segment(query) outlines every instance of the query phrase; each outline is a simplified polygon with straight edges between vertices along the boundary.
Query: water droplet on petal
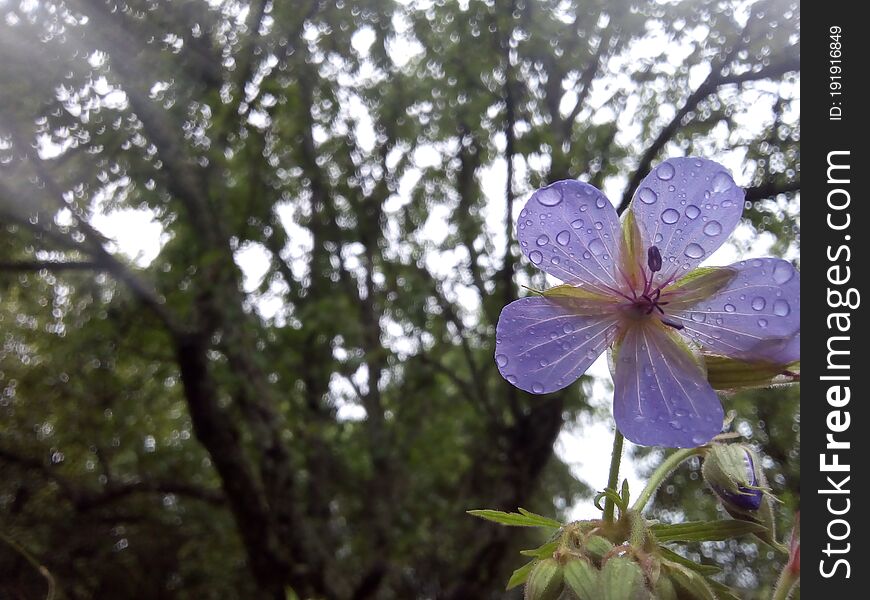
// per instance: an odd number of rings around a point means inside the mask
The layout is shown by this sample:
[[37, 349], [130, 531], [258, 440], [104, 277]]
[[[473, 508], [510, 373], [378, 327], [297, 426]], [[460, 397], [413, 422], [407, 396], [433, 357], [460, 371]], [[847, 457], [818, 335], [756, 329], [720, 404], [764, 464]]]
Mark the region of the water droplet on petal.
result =
[[588, 245], [589, 249], [594, 255], [599, 256], [604, 253], [606, 249], [602, 241], [596, 238]]
[[585, 224], [583, 220], [581, 219], [577, 219], [571, 222], [571, 224], [572, 228], [577, 229], [581, 229]]
[[692, 321], [699, 322], [697, 323], [702, 323], [706, 321], [706, 316], [704, 313], [700, 312], [692, 312], [690, 316]]
[[675, 170], [673, 166], [669, 163], [665, 162], [658, 166], [656, 170], [656, 174], [658, 178], [662, 180], [667, 181], [673, 178], [675, 174]]
[[658, 198], [656, 193], [651, 189], [646, 187], [639, 189], [638, 196], [643, 203], [650, 205], [655, 203]]
[[794, 270], [790, 264], [783, 262], [777, 262], [773, 272], [773, 278], [776, 283], [780, 285], [785, 284], [793, 278], [794, 274]]
[[754, 310], [759, 311], [763, 310], [766, 305], [766, 300], [762, 297], [759, 296], [754, 298], [751, 303], [751, 306]]
[[570, 242], [571, 235], [569, 231], [563, 230], [556, 235], [556, 240], [560, 245], [565, 246]]
[[790, 314], [791, 308], [789, 304], [785, 299], [779, 299], [774, 302], [773, 307], [773, 311], [775, 315], [782, 316], [786, 316]]
[[529, 255], [529, 259], [530, 259], [532, 263], [537, 265], [541, 263], [543, 259], [543, 256], [541, 252], [537, 251], [532, 251]]
[[736, 308], [733, 304], [725, 304], [723, 309], [727, 312], [731, 313], [735, 312]]
[[540, 383], [536, 382], [532, 384], [532, 389], [533, 393], [539, 393], [537, 394], [543, 393], [544, 389], [544, 386]]
[[686, 207], [685, 213], [688, 218], [692, 220], [696, 219], [700, 214], [700, 209], [694, 205], [690, 205]]
[[694, 259], [698, 259], [702, 258], [705, 254], [704, 250], [701, 246], [696, 243], [690, 243], [686, 248], [684, 253], [688, 257]]
[[545, 206], [557, 206], [562, 200], [562, 195], [560, 191], [552, 186], [548, 188], [545, 188], [537, 192], [536, 197], [539, 203]]
[[600, 209], [604, 208], [607, 202], [603, 197], [599, 197], [596, 201], [596, 207]]
[[536, 240], [537, 247], [538, 246], [544, 246], [550, 243], [550, 240], [548, 236], [544, 234], [545, 235], [540, 235]]
[[553, 256], [551, 259], [551, 263], [555, 265], [559, 265], [561, 261], [560, 257], [558, 256]]
[[495, 357], [498, 367], [503, 368], [508, 364], [509, 360], [507, 356], [503, 354], [499, 354]]
[[703, 231], [705, 235], [710, 236], [715, 236], [719, 235], [722, 231], [722, 227], [719, 222], [714, 220], [715, 221], [710, 221], [704, 226]]
[[581, 213], [582, 212], [586, 212], [588, 209], [588, 205], [586, 204], [582, 204], [579, 209]]
[[762, 318], [757, 320], [757, 322], [760, 327], [764, 328], [768, 325], [768, 321], [765, 319]]
[[662, 213], [661, 218], [662, 221], [667, 224], [673, 224], [677, 222], [680, 216], [678, 212], [672, 208], [668, 208]]
[[714, 192], [724, 192], [730, 189], [733, 185], [732, 179], [727, 173], [723, 172], [719, 172], [713, 179], [712, 184]]
[[661, 233], [657, 233], [654, 237], [654, 243], [658, 244], [662, 242], [663, 240], [663, 236]]

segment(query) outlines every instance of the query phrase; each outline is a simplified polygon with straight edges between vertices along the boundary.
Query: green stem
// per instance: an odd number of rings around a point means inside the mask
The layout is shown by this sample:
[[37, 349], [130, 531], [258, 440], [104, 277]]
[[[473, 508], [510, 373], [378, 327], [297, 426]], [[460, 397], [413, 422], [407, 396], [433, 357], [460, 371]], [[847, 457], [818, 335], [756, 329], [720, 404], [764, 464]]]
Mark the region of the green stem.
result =
[[[623, 448], [624, 437], [618, 429], [616, 429], [614, 438], [610, 468], [607, 487], [617, 492], [619, 472]], [[612, 523], [614, 519], [614, 514], [615, 504], [611, 498], [605, 497], [604, 520], [607, 523]]]
[[669, 455], [656, 469], [652, 474], [645, 487], [639, 495], [632, 508], [634, 511], [641, 512], [663, 482], [681, 463], [693, 456], [702, 454], [706, 450], [702, 447], [694, 448], [681, 449]]
[[799, 574], [792, 571], [788, 564], [786, 565], [783, 570], [779, 578], [775, 589], [772, 596], [772, 600], [787, 600], [790, 596], [796, 585], [799, 581]]

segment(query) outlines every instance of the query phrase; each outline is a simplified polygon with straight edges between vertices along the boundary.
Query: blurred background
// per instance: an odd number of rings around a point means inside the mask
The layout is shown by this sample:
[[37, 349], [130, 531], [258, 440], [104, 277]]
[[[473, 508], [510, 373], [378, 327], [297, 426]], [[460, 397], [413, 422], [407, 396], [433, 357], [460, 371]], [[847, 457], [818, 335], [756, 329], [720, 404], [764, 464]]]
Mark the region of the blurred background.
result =
[[[500, 307], [547, 281], [520, 257], [513, 222], [531, 191], [555, 179], [580, 178], [602, 188], [621, 211], [650, 167], [667, 156], [700, 154], [725, 164], [748, 193], [744, 223], [713, 263], [773, 253], [796, 261], [799, 248], [799, 7], [790, 1], [371, 0], [209, 1], [0, 0], [0, 598], [305, 598], [519, 598], [503, 591], [510, 572], [524, 562], [516, 551], [542, 543], [537, 532], [504, 528], [468, 517], [466, 509], [523, 507], [559, 519], [594, 517], [591, 495], [605, 486], [612, 428], [610, 380], [603, 362], [563, 392], [534, 398], [502, 380], [491, 357]], [[735, 426], [763, 455], [784, 532], [798, 503], [798, 391], [784, 388], [740, 393], [724, 399]], [[749, 539], [678, 548], [692, 559], [724, 567], [719, 579], [749, 598], [767, 598], [780, 564], [769, 547]], [[659, 492], [651, 514], [663, 520], [714, 518], [721, 512], [690, 462]], [[629, 445], [628, 477], [635, 490], [663, 453]]]

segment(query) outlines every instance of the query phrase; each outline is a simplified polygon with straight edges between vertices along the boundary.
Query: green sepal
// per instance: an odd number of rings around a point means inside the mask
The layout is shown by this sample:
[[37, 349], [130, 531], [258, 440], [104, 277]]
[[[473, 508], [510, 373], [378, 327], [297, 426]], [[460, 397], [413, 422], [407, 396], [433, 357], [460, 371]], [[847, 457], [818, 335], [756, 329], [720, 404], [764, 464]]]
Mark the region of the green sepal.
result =
[[800, 380], [800, 361], [787, 365], [778, 365], [766, 362], [756, 361], [747, 361], [704, 353], [703, 358], [706, 365], [708, 382], [715, 390], [730, 391], [777, 386], [796, 382]]

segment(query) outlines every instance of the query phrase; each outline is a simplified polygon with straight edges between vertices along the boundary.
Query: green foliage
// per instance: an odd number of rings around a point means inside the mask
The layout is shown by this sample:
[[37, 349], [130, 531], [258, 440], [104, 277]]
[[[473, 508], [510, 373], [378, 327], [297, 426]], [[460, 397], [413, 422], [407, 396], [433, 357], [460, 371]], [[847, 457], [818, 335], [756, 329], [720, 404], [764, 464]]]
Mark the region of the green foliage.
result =
[[[4, 5], [0, 49], [0, 529], [54, 575], [59, 598], [500, 597], [520, 549], [547, 544], [549, 530], [500, 528], [465, 517], [469, 506], [517, 507], [558, 516], [603, 483], [580, 481], [552, 451], [564, 423], [577, 425], [592, 411], [581, 384], [542, 399], [516, 390], [499, 377], [492, 358], [497, 314], [525, 286], [545, 287], [518, 264], [511, 228], [523, 197], [542, 183], [573, 176], [630, 194], [630, 179], [650, 160], [684, 152], [745, 157], [741, 181], [752, 186], [751, 225], [774, 234], [775, 252], [793, 251], [800, 232], [793, 192], [799, 188], [796, 3], [762, 0], [746, 15], [740, 2], [706, 0], [663, 5], [641, 1], [394, 2], [365, 0], [279, 2], [49, 1]], [[796, 504], [797, 396], [788, 391], [786, 403], [757, 390], [728, 400], [771, 464], [771, 485], [789, 508]], [[44, 597], [46, 581], [19, 553], [1, 545], [0, 595]], [[712, 520], [717, 507], [685, 470], [679, 486], [656, 497], [662, 512], [685, 506], [692, 519]], [[745, 568], [748, 545], [721, 547], [729, 583]], [[134, 238], [149, 239], [149, 253], [137, 258], [124, 253]], [[521, 511], [519, 518], [553, 527], [554, 521]], [[761, 571], [759, 590], [774, 577]]]

